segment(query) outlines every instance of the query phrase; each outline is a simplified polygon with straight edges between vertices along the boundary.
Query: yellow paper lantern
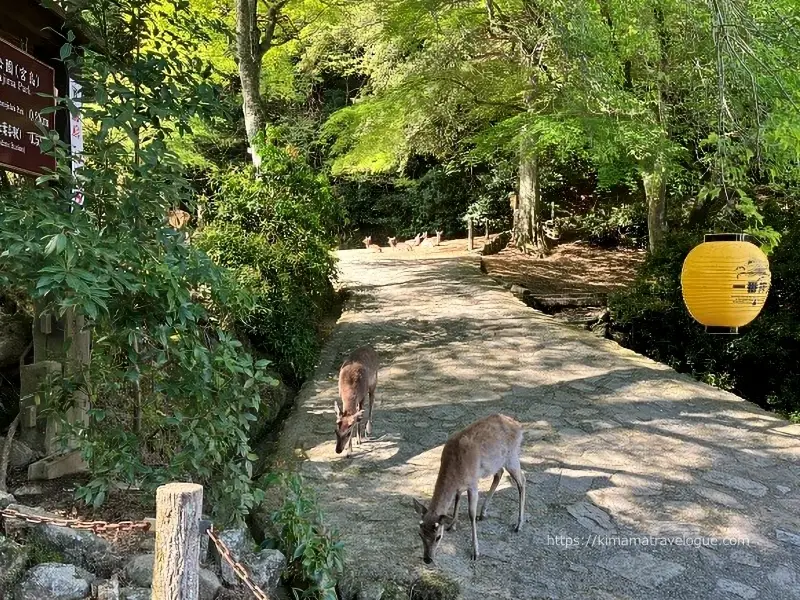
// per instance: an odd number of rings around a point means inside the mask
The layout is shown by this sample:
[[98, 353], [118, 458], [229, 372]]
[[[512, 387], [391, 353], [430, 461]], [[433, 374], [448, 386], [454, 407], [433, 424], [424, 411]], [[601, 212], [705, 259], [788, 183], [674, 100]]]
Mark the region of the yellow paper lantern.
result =
[[683, 299], [692, 317], [705, 326], [708, 333], [738, 333], [738, 328], [749, 324], [760, 312], [767, 298], [771, 280], [768, 260], [765, 254], [743, 234], [710, 234], [705, 236], [704, 242], [691, 250], [684, 261], [681, 277]]

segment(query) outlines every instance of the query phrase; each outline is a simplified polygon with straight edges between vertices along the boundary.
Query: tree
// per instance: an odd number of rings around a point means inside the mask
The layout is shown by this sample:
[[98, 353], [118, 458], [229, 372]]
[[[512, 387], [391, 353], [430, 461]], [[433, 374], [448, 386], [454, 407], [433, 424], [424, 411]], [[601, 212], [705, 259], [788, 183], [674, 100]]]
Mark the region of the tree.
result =
[[279, 24], [288, 22], [282, 11], [289, 0], [278, 0], [274, 2], [263, 2], [266, 7], [266, 14], [261, 18], [259, 12], [260, 0], [235, 0], [236, 28], [236, 54], [242, 93], [242, 104], [246, 131], [253, 163], [256, 168], [260, 165], [261, 159], [258, 148], [267, 123], [266, 111], [261, 91], [263, 57], [271, 48], [284, 44], [292, 35]]

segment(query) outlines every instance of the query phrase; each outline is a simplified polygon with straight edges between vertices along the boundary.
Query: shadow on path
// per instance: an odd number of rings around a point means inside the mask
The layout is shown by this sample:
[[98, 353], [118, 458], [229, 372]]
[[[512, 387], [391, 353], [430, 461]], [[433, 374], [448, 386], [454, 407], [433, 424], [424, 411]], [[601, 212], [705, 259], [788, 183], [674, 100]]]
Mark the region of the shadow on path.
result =
[[[469, 561], [469, 530], [464, 503], [460, 530], [444, 537], [436, 570], [459, 583], [463, 598], [586, 598], [591, 599], [800, 598], [798, 555], [800, 548], [800, 428], [731, 395], [699, 383], [612, 343], [556, 324], [550, 318], [530, 310], [479, 272], [475, 260], [455, 258], [400, 260], [350, 250], [341, 253], [342, 279], [353, 295], [327, 345], [315, 377], [302, 389], [296, 410], [286, 422], [280, 444], [285, 457], [300, 451], [305, 458], [298, 466], [317, 493], [328, 520], [346, 542], [348, 575], [344, 597], [377, 598], [384, 582], [392, 580], [407, 589], [425, 572], [411, 498], [430, 500], [442, 445], [449, 435], [484, 415], [502, 411], [524, 423], [523, 463], [528, 483], [527, 522], [520, 534], [511, 532], [518, 492], [504, 477], [488, 520], [478, 524], [482, 556], [476, 564]], [[348, 459], [334, 454], [332, 434], [338, 365], [354, 347], [372, 343], [381, 357], [375, 414], [375, 436]]]

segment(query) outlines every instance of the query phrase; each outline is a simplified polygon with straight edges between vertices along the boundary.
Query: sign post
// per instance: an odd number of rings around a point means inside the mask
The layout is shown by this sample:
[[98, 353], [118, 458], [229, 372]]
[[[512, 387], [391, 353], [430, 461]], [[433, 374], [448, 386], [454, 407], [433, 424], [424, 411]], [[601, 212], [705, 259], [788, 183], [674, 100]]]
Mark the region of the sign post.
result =
[[[73, 175], [83, 164], [81, 156], [83, 149], [83, 131], [81, 118], [78, 111], [74, 114], [70, 114], [70, 133], [71, 147], [72, 165]], [[81, 88], [80, 84], [70, 78], [69, 83], [69, 96], [77, 109], [80, 109], [82, 103], [81, 96]], [[76, 204], [83, 206], [85, 197], [82, 190], [79, 185], [74, 191], [73, 199]]]
[[42, 126], [48, 131], [54, 129], [54, 114], [41, 115], [42, 109], [54, 106], [55, 74], [52, 68], [0, 38], [0, 167], [22, 174], [37, 176], [55, 168], [55, 157], [41, 152], [40, 143]]

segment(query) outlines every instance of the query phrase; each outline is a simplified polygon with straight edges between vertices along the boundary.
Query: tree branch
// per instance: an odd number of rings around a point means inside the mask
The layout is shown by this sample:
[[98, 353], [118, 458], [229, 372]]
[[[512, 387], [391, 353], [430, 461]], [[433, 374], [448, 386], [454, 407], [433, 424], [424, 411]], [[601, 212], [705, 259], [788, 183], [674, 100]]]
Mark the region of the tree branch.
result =
[[276, 27], [280, 18], [283, 7], [287, 4], [288, 0], [280, 0], [280, 1], [269, 6], [267, 17], [267, 22], [264, 34], [258, 46], [259, 56], [262, 56], [273, 47], [273, 43]]

